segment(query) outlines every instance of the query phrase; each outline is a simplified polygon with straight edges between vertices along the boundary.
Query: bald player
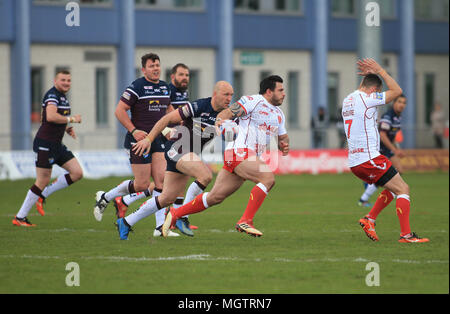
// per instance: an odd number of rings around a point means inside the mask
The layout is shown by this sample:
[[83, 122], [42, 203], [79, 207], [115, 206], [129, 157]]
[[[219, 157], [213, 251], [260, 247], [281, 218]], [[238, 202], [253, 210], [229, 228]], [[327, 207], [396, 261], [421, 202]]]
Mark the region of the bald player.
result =
[[[185, 197], [188, 203], [204, 191], [212, 179], [212, 174], [209, 168], [200, 158], [202, 150], [216, 135], [215, 125], [217, 116], [220, 112], [229, 107], [234, 93], [231, 85], [224, 81], [220, 81], [215, 84], [212, 97], [197, 100], [182, 107], [164, 116], [153, 128], [147, 137], [137, 143], [133, 148], [134, 154], [139, 155], [147, 154], [153, 142], [162, 131], [169, 125], [177, 125], [170, 140], [166, 144], [165, 156], [167, 163], [167, 168], [165, 173], [163, 191], [161, 195], [157, 196], [142, 204], [140, 208], [128, 216], [117, 220], [119, 236], [122, 241], [128, 239], [128, 234], [132, 226], [142, 219], [175, 202], [177, 196], [183, 193], [190, 177], [197, 179], [189, 187]], [[189, 236], [193, 236], [193, 232], [187, 227], [179, 230]]]

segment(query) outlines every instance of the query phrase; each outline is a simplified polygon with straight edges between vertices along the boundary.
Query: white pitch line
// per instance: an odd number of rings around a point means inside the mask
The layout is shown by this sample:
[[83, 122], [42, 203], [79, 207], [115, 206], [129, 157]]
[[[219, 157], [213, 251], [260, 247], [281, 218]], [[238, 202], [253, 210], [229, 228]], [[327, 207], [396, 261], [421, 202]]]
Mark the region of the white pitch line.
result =
[[[139, 262], [172, 261], [188, 260], [205, 261], [230, 261], [271, 262], [298, 263], [317, 263], [321, 262], [332, 263], [343, 262], [366, 263], [373, 261], [362, 257], [352, 258], [336, 258], [328, 257], [317, 259], [293, 259], [276, 257], [272, 259], [266, 259], [256, 258], [252, 259], [236, 257], [213, 257], [208, 254], [192, 254], [194, 255], [166, 257], [137, 257], [115, 256], [89, 256], [72, 258], [70, 257], [50, 256], [28, 255], [0, 255], [0, 259], [22, 258], [25, 259], [45, 259], [49, 260], [54, 259], [74, 260], [78, 259], [89, 260], [100, 260], [114, 262], [122, 261]], [[378, 259], [377, 262], [409, 264], [448, 264], [449, 260], [404, 260], [396, 259], [388, 260]]]

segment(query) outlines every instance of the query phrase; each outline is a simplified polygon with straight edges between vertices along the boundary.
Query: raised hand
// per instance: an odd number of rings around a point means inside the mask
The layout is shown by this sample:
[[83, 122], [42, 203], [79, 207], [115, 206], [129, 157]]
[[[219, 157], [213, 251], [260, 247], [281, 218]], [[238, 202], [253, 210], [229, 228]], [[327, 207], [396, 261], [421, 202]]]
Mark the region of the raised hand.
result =
[[383, 69], [374, 59], [370, 58], [366, 58], [361, 60], [360, 61], [359, 59], [357, 63], [359, 72], [358, 71], [358, 75], [365, 76], [369, 74], [379, 74]]

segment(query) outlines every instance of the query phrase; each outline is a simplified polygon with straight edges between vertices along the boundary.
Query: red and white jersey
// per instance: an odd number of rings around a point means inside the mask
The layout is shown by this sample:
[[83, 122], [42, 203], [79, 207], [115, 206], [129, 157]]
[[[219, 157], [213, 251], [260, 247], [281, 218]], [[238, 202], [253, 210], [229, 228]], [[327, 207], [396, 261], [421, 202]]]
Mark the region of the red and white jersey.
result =
[[343, 102], [342, 113], [345, 131], [348, 143], [348, 163], [350, 168], [362, 164], [379, 156], [380, 144], [380, 139], [377, 122], [378, 116], [378, 107], [386, 103], [386, 93], [373, 93], [369, 95], [363, 92], [356, 90], [345, 98]]
[[286, 134], [285, 119], [284, 114], [280, 108], [271, 104], [261, 95], [255, 95], [251, 96], [243, 96], [237, 103], [244, 109], [245, 114], [238, 118], [239, 132], [235, 141], [228, 143], [226, 149], [240, 149], [247, 148], [252, 150], [259, 156], [266, 151], [269, 146], [271, 138]]

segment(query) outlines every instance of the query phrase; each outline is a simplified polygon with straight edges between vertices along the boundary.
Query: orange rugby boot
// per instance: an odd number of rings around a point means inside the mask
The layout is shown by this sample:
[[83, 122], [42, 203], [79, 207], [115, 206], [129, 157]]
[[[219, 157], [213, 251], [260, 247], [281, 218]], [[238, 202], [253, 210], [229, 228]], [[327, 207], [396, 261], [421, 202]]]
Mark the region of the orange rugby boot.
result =
[[424, 243], [429, 242], [429, 239], [427, 238], [421, 238], [415, 233], [413, 232], [409, 234], [404, 236], [400, 236], [400, 238], [398, 241], [401, 243]]
[[44, 208], [43, 206], [45, 202], [45, 199], [41, 197], [39, 197], [38, 201], [35, 203], [37, 211], [38, 211], [41, 216], [44, 216], [45, 214]]
[[379, 241], [379, 239], [375, 231], [375, 223], [370, 221], [368, 217], [367, 216], [359, 220], [359, 223], [368, 237], [373, 241]]
[[36, 225], [31, 223], [26, 217], [24, 218], [19, 218], [15, 217], [12, 221], [13, 225], [20, 227], [35, 227]]
[[127, 210], [128, 210], [128, 208], [124, 203], [122, 197], [116, 197], [113, 202], [116, 209], [116, 214], [117, 218], [124, 218]]

